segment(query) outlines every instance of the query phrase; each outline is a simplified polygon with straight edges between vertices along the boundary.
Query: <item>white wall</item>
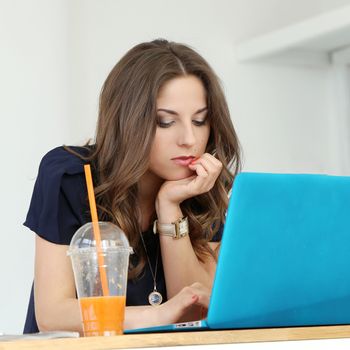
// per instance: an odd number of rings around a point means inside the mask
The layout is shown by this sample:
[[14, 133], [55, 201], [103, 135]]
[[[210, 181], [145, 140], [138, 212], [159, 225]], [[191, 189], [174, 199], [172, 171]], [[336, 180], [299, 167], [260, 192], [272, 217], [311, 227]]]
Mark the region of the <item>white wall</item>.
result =
[[0, 236], [1, 253], [0, 258], [1, 273], [0, 304], [0, 332], [22, 332], [30, 286], [33, 277], [34, 235], [22, 226], [27, 212], [40, 158], [49, 149], [66, 141], [70, 133], [67, 98], [67, 71], [69, 64], [67, 57], [67, 34], [66, 30], [67, 12], [67, 2], [59, 0], [55, 1], [38, 0], [32, 1], [0, 1], [0, 72], [1, 164], [0, 180], [2, 232]]
[[345, 171], [334, 153], [337, 149], [335, 142], [339, 134], [336, 126], [329, 130], [329, 118], [332, 102], [329, 69], [313, 69], [236, 63], [234, 44], [242, 40], [350, 2], [343, 0], [216, 0], [143, 1], [129, 0], [29, 0], [0, 0], [0, 83], [2, 135], [1, 139], [2, 161], [0, 177], [3, 230], [0, 240], [1, 247], [0, 264], [3, 277], [0, 292], [0, 332], [21, 332], [33, 273], [33, 234], [21, 225], [25, 218], [40, 159], [47, 150], [63, 143], [80, 144], [93, 136], [96, 121], [98, 94], [105, 77], [116, 62], [128, 49], [139, 42], [162, 37], [191, 45], [207, 58], [222, 79], [234, 121], [244, 149], [245, 158], [244, 169], [260, 171], [333, 172]]

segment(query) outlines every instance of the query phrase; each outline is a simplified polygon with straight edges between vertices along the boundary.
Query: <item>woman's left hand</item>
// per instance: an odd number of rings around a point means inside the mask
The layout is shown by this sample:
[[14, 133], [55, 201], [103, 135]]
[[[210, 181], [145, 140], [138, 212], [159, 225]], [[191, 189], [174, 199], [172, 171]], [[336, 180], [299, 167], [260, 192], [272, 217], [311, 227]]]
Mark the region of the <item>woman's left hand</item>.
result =
[[188, 166], [191, 170], [195, 172], [195, 175], [180, 180], [164, 182], [158, 194], [158, 199], [173, 204], [178, 205], [185, 200], [207, 192], [211, 190], [220, 174], [222, 169], [222, 163], [212, 155], [208, 153], [204, 153], [203, 155]]

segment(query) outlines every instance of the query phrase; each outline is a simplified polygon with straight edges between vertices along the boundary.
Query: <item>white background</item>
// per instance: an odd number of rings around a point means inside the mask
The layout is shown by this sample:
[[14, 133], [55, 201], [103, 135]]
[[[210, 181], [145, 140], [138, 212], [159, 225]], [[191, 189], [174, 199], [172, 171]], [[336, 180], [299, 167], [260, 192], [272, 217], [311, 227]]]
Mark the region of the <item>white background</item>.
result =
[[0, 265], [1, 273], [0, 304], [0, 332], [17, 333], [22, 332], [33, 273], [34, 234], [22, 226], [29, 204], [40, 159], [51, 148], [64, 144], [81, 144], [94, 135], [99, 90], [109, 71], [127, 50], [138, 43], [161, 37], [191, 45], [208, 60], [222, 80], [231, 112], [244, 152], [244, 170], [276, 172], [298, 172], [350, 174], [349, 163], [343, 162], [343, 151], [339, 146], [339, 137], [344, 137], [344, 130], [334, 128], [332, 109], [335, 103], [331, 82], [331, 69], [324, 68], [237, 63], [235, 46], [242, 41], [350, 3], [350, 0], [149, 0], [7, 0], [0, 0], [0, 107], [1, 129], [0, 215], [2, 223]]

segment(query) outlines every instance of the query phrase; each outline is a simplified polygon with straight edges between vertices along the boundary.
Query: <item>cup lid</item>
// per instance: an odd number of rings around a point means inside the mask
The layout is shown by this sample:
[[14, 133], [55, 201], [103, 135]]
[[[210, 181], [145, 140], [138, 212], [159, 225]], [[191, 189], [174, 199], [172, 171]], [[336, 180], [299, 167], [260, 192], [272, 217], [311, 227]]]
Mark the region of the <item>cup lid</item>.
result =
[[[129, 244], [128, 240], [124, 232], [117, 226], [109, 222], [98, 222], [100, 230], [101, 243], [99, 248], [103, 251], [111, 249], [116, 250], [121, 250], [128, 251], [131, 255], [133, 251]], [[91, 248], [96, 249], [96, 242], [93, 229], [93, 226], [91, 222], [88, 222], [77, 230], [73, 236], [71, 240], [68, 252], [68, 255], [72, 254], [73, 252], [89, 250]]]

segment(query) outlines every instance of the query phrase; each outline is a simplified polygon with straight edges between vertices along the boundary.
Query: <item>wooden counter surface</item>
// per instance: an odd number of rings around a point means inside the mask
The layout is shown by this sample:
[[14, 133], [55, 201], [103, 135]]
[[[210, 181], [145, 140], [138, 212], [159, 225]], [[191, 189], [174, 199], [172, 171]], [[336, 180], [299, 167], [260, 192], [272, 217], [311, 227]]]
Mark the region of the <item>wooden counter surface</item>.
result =
[[227, 344], [270, 341], [293, 340], [325, 339], [346, 338], [350, 338], [350, 325], [344, 326], [301, 327], [289, 328], [272, 328], [260, 329], [217, 331], [208, 331], [165, 333], [140, 334], [105, 337], [72, 338], [45, 340], [20, 340], [5, 342], [0, 342], [0, 350], [8, 350], [12, 349], [21, 350], [44, 349], [48, 350], [52, 349], [69, 350], [73, 349], [90, 350], [132, 348], [159, 347], [185, 345]]

